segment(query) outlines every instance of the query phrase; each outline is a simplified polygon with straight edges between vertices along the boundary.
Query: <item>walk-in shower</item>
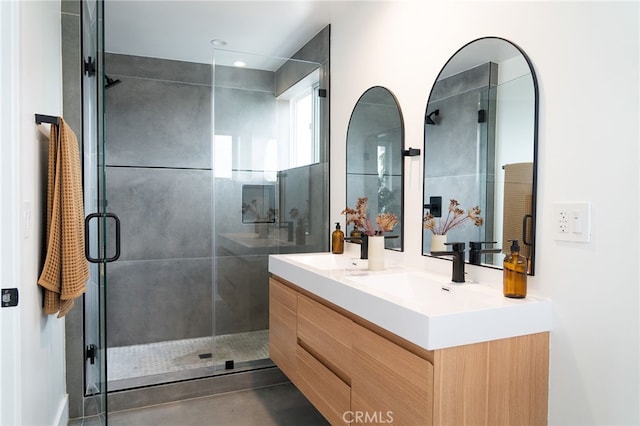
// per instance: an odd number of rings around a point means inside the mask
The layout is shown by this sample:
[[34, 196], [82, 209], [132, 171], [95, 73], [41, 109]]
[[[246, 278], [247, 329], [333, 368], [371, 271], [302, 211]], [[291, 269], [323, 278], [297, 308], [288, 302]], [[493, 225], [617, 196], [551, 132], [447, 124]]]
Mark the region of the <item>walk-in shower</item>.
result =
[[[271, 366], [268, 351], [268, 255], [274, 253], [327, 250], [328, 209], [327, 118], [327, 62], [310, 59], [279, 59], [214, 49], [212, 65], [112, 53], [105, 54], [105, 71], [111, 80], [121, 82], [105, 91], [105, 146], [107, 211], [118, 213], [121, 221], [121, 257], [109, 266], [106, 295], [107, 389], [114, 391]], [[308, 50], [328, 46], [326, 33], [319, 33], [322, 43], [311, 41]], [[242, 69], [228, 64], [232, 57], [248, 64]], [[327, 57], [326, 52], [316, 51], [318, 57]]]

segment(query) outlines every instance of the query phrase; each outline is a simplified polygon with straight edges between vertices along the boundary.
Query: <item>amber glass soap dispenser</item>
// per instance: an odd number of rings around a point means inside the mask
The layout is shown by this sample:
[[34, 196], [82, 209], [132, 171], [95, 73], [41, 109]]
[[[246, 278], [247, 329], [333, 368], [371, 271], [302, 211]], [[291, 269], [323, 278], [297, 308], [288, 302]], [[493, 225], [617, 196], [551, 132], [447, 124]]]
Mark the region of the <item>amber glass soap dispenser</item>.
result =
[[512, 242], [510, 254], [505, 257], [503, 267], [503, 293], [505, 297], [514, 298], [522, 298], [526, 297], [527, 289], [527, 260], [524, 256], [520, 255], [520, 247], [517, 240], [509, 240]]
[[336, 227], [332, 234], [332, 254], [342, 254], [344, 251], [344, 234], [341, 230], [340, 223], [336, 221]]

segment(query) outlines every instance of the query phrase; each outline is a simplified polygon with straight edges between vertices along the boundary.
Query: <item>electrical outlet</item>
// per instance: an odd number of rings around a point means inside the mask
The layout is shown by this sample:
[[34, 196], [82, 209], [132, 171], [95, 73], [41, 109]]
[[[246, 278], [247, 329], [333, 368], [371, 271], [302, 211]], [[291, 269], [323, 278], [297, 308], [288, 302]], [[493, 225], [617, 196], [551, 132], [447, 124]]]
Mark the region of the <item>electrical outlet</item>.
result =
[[554, 216], [555, 240], [560, 241], [583, 242], [590, 242], [591, 235], [590, 218], [590, 203], [556, 203], [554, 207]]
[[569, 232], [569, 213], [567, 210], [563, 209], [559, 209], [558, 213], [557, 214], [558, 225], [558, 229], [557, 229], [560, 234], [565, 234]]

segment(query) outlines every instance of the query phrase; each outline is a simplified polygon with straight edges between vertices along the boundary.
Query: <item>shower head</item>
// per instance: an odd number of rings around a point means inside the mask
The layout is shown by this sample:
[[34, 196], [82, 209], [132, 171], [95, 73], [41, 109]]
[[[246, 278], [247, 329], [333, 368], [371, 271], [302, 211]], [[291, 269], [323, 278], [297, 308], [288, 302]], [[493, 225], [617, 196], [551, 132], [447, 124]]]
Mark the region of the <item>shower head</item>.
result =
[[122, 82], [118, 79], [113, 79], [106, 75], [105, 76], [106, 83], [105, 85], [105, 89], [108, 89]]
[[437, 124], [432, 118], [433, 115], [438, 116], [439, 114], [439, 109], [436, 109], [427, 115], [425, 120], [426, 124], [432, 125], [436, 125]]

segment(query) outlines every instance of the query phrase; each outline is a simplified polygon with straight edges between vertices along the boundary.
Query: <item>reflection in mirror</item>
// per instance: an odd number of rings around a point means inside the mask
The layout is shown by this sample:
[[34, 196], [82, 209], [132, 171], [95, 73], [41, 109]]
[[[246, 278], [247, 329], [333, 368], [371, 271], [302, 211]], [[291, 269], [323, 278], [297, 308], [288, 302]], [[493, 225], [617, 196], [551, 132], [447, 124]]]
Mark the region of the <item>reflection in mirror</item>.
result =
[[[395, 96], [384, 87], [376, 86], [367, 90], [358, 100], [350, 118], [347, 134], [347, 159], [346, 205], [355, 208], [358, 198], [368, 197], [368, 217], [373, 218], [380, 213], [391, 213], [398, 216], [398, 224], [394, 230], [384, 234], [400, 238], [385, 238], [385, 247], [401, 251], [403, 247], [403, 166], [402, 155], [404, 132], [402, 116]], [[348, 236], [353, 229], [349, 227], [344, 234]]]
[[[532, 65], [522, 50], [508, 41], [493, 36], [472, 41], [456, 52], [441, 71], [431, 91], [425, 113], [424, 192], [425, 217], [423, 233], [423, 255], [436, 250], [436, 241], [465, 242], [469, 252], [465, 260], [471, 263], [501, 268], [504, 255], [509, 253], [510, 239], [520, 241], [521, 252], [529, 261], [529, 274], [533, 275], [534, 265], [538, 88]], [[439, 230], [455, 215], [450, 213], [451, 199], [459, 203], [458, 219], [468, 218], [446, 232]], [[482, 223], [467, 216], [477, 205]]]

